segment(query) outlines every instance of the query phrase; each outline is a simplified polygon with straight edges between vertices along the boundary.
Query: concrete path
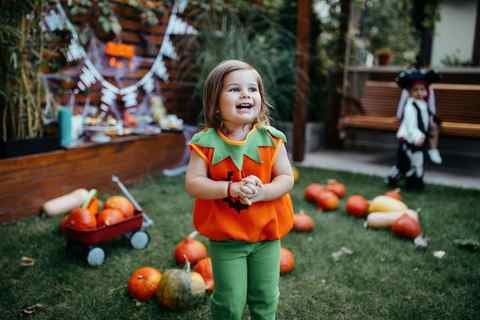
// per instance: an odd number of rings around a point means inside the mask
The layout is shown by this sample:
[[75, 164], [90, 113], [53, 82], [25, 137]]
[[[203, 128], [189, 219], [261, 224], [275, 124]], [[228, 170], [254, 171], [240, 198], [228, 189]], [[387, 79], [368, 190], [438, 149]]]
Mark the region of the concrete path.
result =
[[[383, 177], [387, 176], [395, 162], [395, 151], [385, 150], [327, 150], [323, 149], [309, 154], [307, 154], [304, 161], [294, 165], [309, 167], [313, 167], [374, 175]], [[459, 187], [476, 189], [480, 189], [480, 158], [443, 154], [443, 165], [427, 164], [426, 168], [425, 179], [426, 183]]]

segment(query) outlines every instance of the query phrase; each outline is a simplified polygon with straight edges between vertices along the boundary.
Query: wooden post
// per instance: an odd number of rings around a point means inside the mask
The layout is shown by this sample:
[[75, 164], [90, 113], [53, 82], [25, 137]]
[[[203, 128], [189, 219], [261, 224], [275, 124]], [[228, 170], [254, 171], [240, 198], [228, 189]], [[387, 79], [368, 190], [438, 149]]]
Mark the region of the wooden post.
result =
[[475, 66], [480, 66], [480, 0], [477, 0], [476, 22], [475, 26], [474, 41], [472, 57], [472, 65]]
[[341, 10], [339, 32], [339, 37], [337, 45], [335, 58], [337, 61], [335, 69], [330, 73], [329, 77], [330, 81], [329, 98], [326, 126], [326, 143], [328, 148], [337, 148], [341, 146], [341, 141], [339, 133], [338, 126], [340, 116], [343, 102], [343, 92], [344, 84], [345, 60], [347, 44], [347, 40], [351, 9], [351, 0], [341, 0]]
[[305, 137], [306, 117], [309, 89], [309, 54], [310, 34], [311, 0], [299, 0], [298, 2], [297, 21], [297, 35], [296, 68], [296, 93], [294, 101], [293, 118], [293, 161], [304, 161], [305, 145]]

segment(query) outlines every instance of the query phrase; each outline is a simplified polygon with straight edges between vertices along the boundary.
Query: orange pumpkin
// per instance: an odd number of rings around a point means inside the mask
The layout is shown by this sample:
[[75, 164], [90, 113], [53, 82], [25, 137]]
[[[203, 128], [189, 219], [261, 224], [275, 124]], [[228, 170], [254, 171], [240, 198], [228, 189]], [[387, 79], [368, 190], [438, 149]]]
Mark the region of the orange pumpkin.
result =
[[175, 248], [174, 255], [177, 265], [183, 266], [188, 260], [191, 264], [195, 264], [199, 261], [207, 256], [207, 249], [203, 243], [193, 238], [199, 233], [194, 231], [185, 239], [181, 241], [177, 244]]
[[141, 267], [133, 272], [130, 277], [128, 281], [128, 293], [134, 298], [140, 301], [146, 301], [155, 295], [162, 277], [162, 275], [159, 270], [151, 267]]
[[305, 188], [304, 192], [305, 198], [308, 202], [312, 202], [315, 203], [316, 201], [316, 197], [324, 190], [324, 186], [320, 184], [316, 183], [312, 183]]
[[332, 179], [331, 179], [327, 181], [325, 188], [325, 189], [330, 191], [336, 194], [340, 199], [344, 197], [346, 192], [346, 188], [345, 185], [336, 180]]
[[293, 253], [289, 250], [285, 248], [282, 247], [280, 253], [280, 273], [282, 274], [291, 272], [294, 268], [295, 264], [295, 259]]
[[78, 230], [87, 230], [96, 228], [97, 224], [96, 218], [88, 209], [84, 208], [76, 208], [71, 211], [65, 225], [73, 229]]
[[390, 197], [401, 201], [402, 199], [401, 195], [400, 190], [401, 189], [397, 188], [386, 192], [385, 195]]
[[421, 228], [419, 222], [407, 214], [404, 214], [399, 218], [392, 224], [391, 229], [397, 236], [408, 238], [414, 238], [421, 234]]
[[348, 214], [358, 217], [363, 217], [367, 215], [368, 213], [369, 203], [367, 199], [360, 195], [351, 195], [347, 200], [345, 205], [345, 209]]
[[194, 271], [200, 274], [205, 282], [207, 288], [206, 288], [208, 292], [212, 292], [214, 288], [213, 272], [211, 259], [210, 257], [206, 257], [206, 258], [201, 259], [195, 266], [193, 270]]
[[325, 190], [319, 194], [316, 198], [316, 202], [319, 208], [320, 208], [324, 211], [332, 211], [336, 210], [339, 206], [339, 199], [336, 194], [330, 191], [326, 190]]
[[123, 212], [117, 209], [105, 209], [98, 215], [97, 219], [97, 223], [98, 227], [105, 225], [107, 226], [115, 224], [120, 222], [124, 220], [125, 218]]
[[134, 213], [134, 208], [132, 204], [126, 197], [120, 196], [110, 196], [106, 201], [104, 207], [106, 209], [118, 209], [122, 211], [124, 215], [125, 218], [133, 217]]
[[308, 215], [302, 210], [299, 213], [294, 215], [294, 225], [293, 229], [296, 231], [303, 232], [310, 232], [314, 229], [315, 225], [315, 220], [314, 222], [313, 218]]

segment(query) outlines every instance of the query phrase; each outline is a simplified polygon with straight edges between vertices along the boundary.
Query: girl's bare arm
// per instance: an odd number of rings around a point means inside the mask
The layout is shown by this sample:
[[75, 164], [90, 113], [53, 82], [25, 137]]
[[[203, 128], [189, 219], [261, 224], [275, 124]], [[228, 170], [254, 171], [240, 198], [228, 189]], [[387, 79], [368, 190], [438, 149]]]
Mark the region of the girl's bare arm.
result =
[[273, 167], [273, 171], [272, 173], [274, 177], [271, 183], [265, 184], [260, 188], [258, 190], [256, 195], [250, 199], [252, 203], [262, 201], [268, 201], [276, 199], [291, 191], [293, 187], [294, 183], [291, 166], [288, 157], [286, 149], [283, 143], [279, 147], [280, 149]]
[[216, 181], [207, 177], [207, 166], [205, 162], [196, 152], [192, 151], [189, 163], [187, 168], [185, 185], [187, 193], [198, 199], [222, 199], [231, 196], [240, 198], [242, 200], [246, 199], [251, 193], [255, 191], [252, 186], [244, 185], [240, 182], [235, 182], [230, 185], [230, 194], [228, 194], [228, 181]]

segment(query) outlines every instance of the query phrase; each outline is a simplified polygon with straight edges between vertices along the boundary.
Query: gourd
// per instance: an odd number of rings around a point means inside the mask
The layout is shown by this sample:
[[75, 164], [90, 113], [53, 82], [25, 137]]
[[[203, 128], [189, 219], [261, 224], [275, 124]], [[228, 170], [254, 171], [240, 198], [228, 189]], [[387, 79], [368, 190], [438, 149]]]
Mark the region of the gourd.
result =
[[339, 199], [336, 194], [332, 192], [327, 190], [323, 190], [315, 199], [318, 206], [319, 207], [324, 211], [332, 211], [336, 210], [339, 206]]
[[172, 310], [180, 310], [192, 308], [205, 300], [206, 285], [202, 277], [199, 273], [190, 271], [190, 263], [187, 262], [184, 269], [170, 269], [165, 271], [162, 276], [156, 295], [157, 301], [163, 307]]
[[101, 203], [99, 199], [95, 197], [93, 197], [87, 207], [88, 210], [94, 215], [98, 214], [99, 208], [101, 207]]
[[295, 231], [302, 232], [310, 232], [314, 229], [315, 225], [315, 220], [314, 222], [313, 218], [308, 215], [302, 210], [298, 213], [294, 215], [294, 224], [293, 228]]
[[391, 228], [392, 232], [398, 236], [408, 238], [414, 238], [421, 234], [421, 229], [420, 225], [418, 221], [407, 214], [403, 214], [392, 224]]
[[104, 205], [105, 210], [106, 209], [110, 208], [111, 209], [118, 209], [122, 211], [124, 215], [125, 218], [133, 217], [134, 213], [134, 208], [132, 203], [125, 197], [116, 195], [117, 196], [112, 196], [107, 199]]
[[327, 181], [325, 188], [325, 189], [330, 191], [336, 194], [339, 199], [340, 197], [340, 199], [344, 197], [346, 192], [346, 188], [345, 185], [336, 180], [332, 179], [331, 179]]
[[88, 190], [81, 188], [83, 189], [77, 189], [72, 192], [56, 198], [50, 200], [44, 203], [42, 207], [43, 211], [50, 217], [66, 213], [70, 211], [75, 208], [80, 207], [87, 197], [88, 195]]
[[413, 218], [413, 219], [418, 221], [418, 214], [416, 211], [409, 209], [403, 211], [387, 212], [374, 212], [369, 214], [367, 218], [367, 226], [370, 228], [379, 229], [384, 228], [388, 228], [399, 218], [404, 214], [406, 214]]
[[368, 211], [371, 212], [384, 212], [403, 211], [408, 209], [408, 207], [402, 202], [398, 200], [388, 196], [383, 195], [379, 195], [372, 200], [371, 199]]
[[130, 277], [128, 281], [128, 293], [134, 298], [140, 301], [146, 301], [153, 297], [157, 291], [162, 277], [161, 271], [151, 267], [141, 267], [133, 272]]
[[347, 200], [345, 205], [345, 209], [348, 214], [358, 217], [363, 217], [367, 215], [368, 213], [369, 203], [367, 199], [360, 195], [351, 195]]
[[293, 271], [295, 264], [295, 260], [294, 255], [290, 250], [283, 247], [282, 246], [280, 253], [280, 273], [283, 274]]
[[193, 270], [194, 271], [200, 274], [205, 282], [206, 286], [206, 290], [209, 292], [212, 292], [214, 288], [214, 284], [213, 273], [211, 258], [210, 257], [206, 257], [206, 258], [201, 259], [195, 266]]
[[201, 242], [194, 239], [198, 233], [197, 231], [193, 231], [189, 236], [178, 243], [175, 248], [174, 255], [177, 265], [181, 266], [185, 264], [187, 260], [194, 264], [195, 264], [199, 261], [207, 256], [207, 249], [205, 245]]

